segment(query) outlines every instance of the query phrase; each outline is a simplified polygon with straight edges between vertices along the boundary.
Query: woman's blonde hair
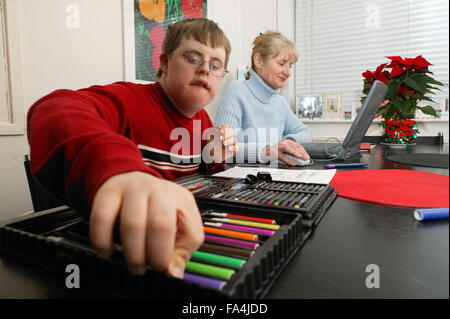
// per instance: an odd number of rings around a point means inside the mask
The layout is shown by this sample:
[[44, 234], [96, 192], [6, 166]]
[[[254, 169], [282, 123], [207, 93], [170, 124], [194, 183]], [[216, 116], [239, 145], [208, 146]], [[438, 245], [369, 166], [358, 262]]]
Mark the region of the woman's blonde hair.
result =
[[298, 60], [298, 51], [295, 45], [288, 39], [279, 32], [269, 31], [261, 34], [254, 39], [253, 43], [253, 47], [251, 59], [252, 65], [252, 69], [255, 70], [254, 57], [257, 52], [262, 57], [264, 61], [271, 58], [276, 56], [283, 52], [287, 54], [294, 63]]

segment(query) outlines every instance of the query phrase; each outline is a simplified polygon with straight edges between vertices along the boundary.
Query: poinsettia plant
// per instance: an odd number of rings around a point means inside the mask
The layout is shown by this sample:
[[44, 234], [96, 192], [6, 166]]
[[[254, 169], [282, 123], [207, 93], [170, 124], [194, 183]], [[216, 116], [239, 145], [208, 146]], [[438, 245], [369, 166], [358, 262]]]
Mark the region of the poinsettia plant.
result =
[[434, 91], [440, 89], [436, 86], [444, 86], [444, 84], [431, 77], [432, 73], [428, 68], [431, 64], [420, 55], [414, 58], [403, 58], [399, 56], [393, 56], [387, 57], [391, 62], [382, 64], [376, 68], [374, 72], [367, 70], [362, 74], [364, 78], [363, 96], [361, 102], [365, 99], [374, 81], [378, 80], [388, 85], [388, 91], [385, 98], [385, 101], [378, 110], [377, 115], [381, 115], [386, 120], [402, 120], [414, 118], [415, 112], [418, 108], [426, 114], [437, 116], [436, 111], [431, 105], [421, 106], [417, 105], [419, 101], [433, 101], [428, 95], [435, 94]]

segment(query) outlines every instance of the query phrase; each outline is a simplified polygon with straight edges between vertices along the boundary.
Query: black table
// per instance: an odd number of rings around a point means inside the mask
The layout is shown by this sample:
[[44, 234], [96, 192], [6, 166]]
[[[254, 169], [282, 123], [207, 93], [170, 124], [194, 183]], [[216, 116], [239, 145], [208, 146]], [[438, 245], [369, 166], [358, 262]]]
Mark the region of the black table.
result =
[[[269, 298], [449, 298], [449, 220], [442, 220], [420, 223], [413, 218], [413, 208], [395, 207], [356, 201], [338, 197], [326, 214], [312, 235], [291, 262], [284, 270], [266, 297]], [[84, 285], [79, 289], [67, 289], [63, 278], [15, 260], [0, 256], [0, 298], [93, 298], [106, 296]], [[404, 165], [386, 160], [385, 157], [392, 154], [408, 152], [433, 153], [448, 153], [448, 146], [419, 145], [403, 150], [394, 150], [378, 144], [370, 153], [363, 153], [358, 161], [369, 164], [369, 169], [409, 169], [448, 175], [448, 169]], [[374, 274], [373, 268], [365, 270], [368, 265], [377, 265], [379, 272], [379, 288], [367, 288], [366, 279]], [[322, 168], [324, 163], [316, 162], [312, 168]]]

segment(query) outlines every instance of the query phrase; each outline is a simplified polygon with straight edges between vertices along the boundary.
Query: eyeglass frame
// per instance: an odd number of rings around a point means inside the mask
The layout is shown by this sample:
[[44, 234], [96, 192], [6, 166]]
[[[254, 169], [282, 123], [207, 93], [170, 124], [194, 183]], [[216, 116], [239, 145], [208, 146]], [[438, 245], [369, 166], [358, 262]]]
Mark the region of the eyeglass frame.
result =
[[[208, 68], [211, 74], [216, 77], [225, 77], [226, 74], [230, 72], [224, 67], [223, 75], [215, 75], [211, 69], [211, 65], [210, 61], [205, 60], [201, 60], [200, 63], [195, 66], [187, 60], [187, 56], [186, 55], [190, 53], [194, 53], [200, 55], [199, 53], [191, 51], [186, 51], [188, 52], [185, 52], [178, 55], [184, 58], [183, 59], [187, 65], [192, 67], [193, 69], [197, 69], [202, 67], [204, 63], [208, 62]], [[223, 63], [219, 60], [222, 64], [223, 66]]]

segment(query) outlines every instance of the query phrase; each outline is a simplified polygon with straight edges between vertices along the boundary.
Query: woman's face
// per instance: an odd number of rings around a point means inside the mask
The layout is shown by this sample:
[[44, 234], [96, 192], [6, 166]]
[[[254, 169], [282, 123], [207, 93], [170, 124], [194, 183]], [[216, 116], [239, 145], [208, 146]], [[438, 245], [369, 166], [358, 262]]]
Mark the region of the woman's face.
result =
[[260, 76], [267, 85], [273, 89], [279, 89], [283, 87], [287, 81], [291, 74], [291, 69], [294, 62], [293, 59], [283, 52], [282, 52], [276, 56], [269, 58], [266, 60], [263, 59], [260, 54], [256, 53], [253, 58], [256, 69], [256, 73]]

